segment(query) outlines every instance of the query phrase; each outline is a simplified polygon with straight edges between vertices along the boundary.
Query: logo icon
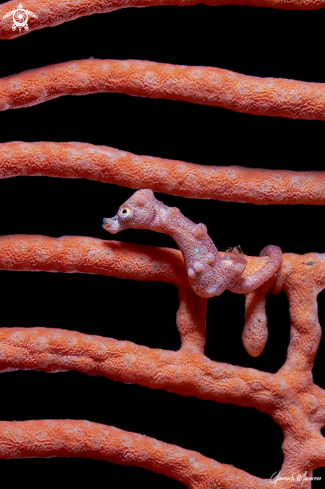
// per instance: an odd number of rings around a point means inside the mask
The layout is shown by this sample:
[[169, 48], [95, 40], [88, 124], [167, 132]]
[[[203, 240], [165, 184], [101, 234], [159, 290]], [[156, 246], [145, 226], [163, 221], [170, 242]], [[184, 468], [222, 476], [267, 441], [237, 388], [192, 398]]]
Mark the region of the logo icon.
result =
[[11, 11], [4, 15], [3, 18], [4, 19], [8, 18], [12, 16], [13, 21], [12, 30], [15, 31], [18, 27], [20, 32], [23, 27], [27, 32], [29, 30], [28, 21], [29, 16], [31, 17], [38, 18], [34, 13], [28, 10], [23, 9], [23, 6], [20, 2], [16, 10]]

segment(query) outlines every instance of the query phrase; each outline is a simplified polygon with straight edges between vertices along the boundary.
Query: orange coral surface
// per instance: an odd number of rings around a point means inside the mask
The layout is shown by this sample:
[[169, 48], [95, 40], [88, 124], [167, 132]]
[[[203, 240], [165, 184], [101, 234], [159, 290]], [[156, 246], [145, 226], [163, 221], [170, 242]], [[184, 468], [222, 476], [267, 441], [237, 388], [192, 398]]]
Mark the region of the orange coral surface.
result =
[[[164, 5], [185, 6], [196, 5], [201, 3], [212, 6], [227, 5], [247, 5], [259, 7], [265, 7], [289, 10], [313, 10], [325, 8], [324, 0], [296, 0], [292, 1], [288, 0], [80, 0], [77, 2], [71, 2], [68, 0], [62, 0], [58, 2], [54, 0], [34, 0], [31, 8], [38, 18], [33, 18], [30, 27], [30, 31], [41, 29], [46, 27], [55, 26], [90, 14], [109, 12], [123, 8], [133, 7], [159, 6]], [[10, 17], [5, 24], [0, 27], [0, 39], [12, 39], [27, 33], [25, 30], [13, 32], [7, 27], [10, 26]], [[17, 2], [12, 0], [0, 6], [0, 17], [17, 8]]]
[[[49, 237], [37, 235], [9, 235], [0, 237], [0, 269], [10, 271], [35, 271], [96, 274], [133, 280], [172, 283], [178, 288], [179, 304], [175, 321], [182, 347], [177, 351], [151, 348], [125, 341], [56, 328], [18, 327], [0, 329], [0, 371], [29, 370], [60, 372], [75, 370], [86, 374], [171, 392], [178, 395], [254, 408], [269, 415], [282, 430], [284, 462], [276, 478], [276, 487], [283, 489], [310, 489], [313, 470], [325, 466], [325, 440], [320, 431], [325, 425], [325, 391], [313, 382], [312, 371], [321, 336], [317, 310], [317, 296], [325, 287], [325, 254], [314, 252], [302, 255], [282, 252], [277, 245], [266, 246], [259, 257], [246, 256], [237, 248], [218, 252], [203, 223], [195, 224], [173, 207], [168, 207], [154, 198], [152, 190], [184, 197], [264, 204], [325, 205], [325, 172], [254, 169], [237, 166], [207, 166], [134, 154], [112, 148], [81, 143], [15, 142], [0, 144], [0, 178], [26, 175], [89, 179], [140, 189], [121, 206], [116, 216], [104, 220], [104, 228], [112, 233], [129, 228], [147, 229], [170, 234], [181, 250], [103, 240], [82, 236]], [[305, 119], [325, 120], [325, 89], [323, 84], [242, 75], [222, 69], [131, 60], [123, 61], [90, 59], [50, 65], [0, 79], [0, 110], [31, 106], [60, 96], [110, 91], [152, 98], [163, 98], [221, 107], [249, 114]], [[253, 489], [274, 487], [274, 481], [257, 477], [235, 467], [215, 461], [196, 452], [124, 430], [85, 420], [49, 420], [0, 421], [0, 459], [61, 457], [88, 458], [141, 467], [176, 480], [191, 489]], [[242, 337], [244, 347], [251, 357], [258, 357], [266, 345], [268, 334], [265, 298], [267, 293], [277, 294], [282, 290], [287, 296], [290, 313], [290, 340], [286, 360], [276, 374], [210, 360], [205, 354], [207, 299], [226, 290], [245, 295], [245, 321]], [[30, 18], [30, 31], [56, 25], [86, 15], [134, 6], [169, 5], [195, 5], [198, 0], [142, 1], [70, 1], [36, 0], [28, 6], [38, 16]], [[233, 0], [233, 4], [304, 10], [325, 8], [324, 0], [305, 1]], [[0, 39], [11, 39], [27, 32], [11, 31], [9, 16], [0, 26]], [[18, 5], [9, 1], [0, 7], [0, 18]], [[216, 215], [216, 225], [233, 226], [224, 216]], [[228, 0], [210, 0], [206, 5], [226, 5]], [[304, 481], [292, 481], [292, 474], [305, 474]]]
[[12, 142], [0, 144], [0, 178], [8, 178], [24, 175], [69, 178], [82, 178], [134, 188], [149, 188], [155, 191], [185, 197], [260, 204], [284, 204], [325, 205], [325, 175], [323, 171], [307, 171], [271, 170], [233, 166], [207, 166], [149, 156], [140, 156], [113, 148], [74, 142], [66, 143], [42, 142]]
[[[177, 314], [177, 327], [183, 344], [178, 352], [151, 349], [131, 343], [49, 328], [2, 328], [0, 334], [1, 353], [0, 364], [1, 371], [29, 369], [53, 372], [75, 369], [91, 375], [101, 375], [124, 382], [133, 382], [155, 389], [160, 388], [182, 395], [252, 407], [269, 414], [282, 429], [284, 436], [284, 463], [278, 477], [286, 477], [294, 471], [303, 474], [325, 464], [325, 442], [319, 430], [325, 425], [325, 392], [313, 383], [311, 371], [321, 336], [321, 331], [317, 316], [317, 295], [325, 286], [325, 254], [311, 253], [307, 255], [284, 254], [281, 267], [282, 287], [288, 297], [291, 321], [291, 338], [286, 362], [277, 373], [273, 374], [211, 361], [204, 355], [206, 299], [201, 298], [191, 291], [186, 278], [182, 256], [179, 251], [80, 237], [51, 238], [40, 236], [17, 235], [0, 237], [0, 269], [76, 273], [95, 273], [139, 280], [167, 281], [176, 284], [179, 290], [180, 305]], [[67, 421], [27, 421], [18, 423], [1, 423], [0, 453], [3, 458], [58, 455], [96, 458], [145, 467], [184, 482], [187, 487], [195, 488], [212, 487], [219, 482], [225, 488], [270, 487], [270, 481], [264, 481], [238, 470], [215, 462], [190, 451], [171, 448], [182, 456], [178, 468], [172, 469], [169, 458], [162, 455], [166, 445], [143, 437], [90, 423]], [[248, 262], [245, 274], [250, 274], [262, 267], [266, 258], [246, 257]], [[246, 332], [246, 341], [254, 342], [263, 332], [264, 325], [257, 323]], [[147, 443], [157, 445], [157, 452], [145, 458]], [[95, 448], [92, 441], [99, 431], [104, 445]], [[279, 481], [277, 486], [284, 489], [295, 487], [291, 482]], [[117, 448], [120, 438], [129, 440], [122, 448]], [[191, 457], [200, 460], [192, 469]], [[231, 474], [231, 480], [224, 480], [225, 473]], [[301, 487], [310, 487], [306, 481]]]
[[63, 63], [32, 70], [0, 79], [0, 110], [12, 109], [31, 106], [65, 95], [82, 95], [99, 92], [115, 92], [133, 95], [184, 101], [199, 104], [221, 107], [239, 112], [258, 115], [296, 119], [308, 119], [325, 120], [325, 89], [324, 84], [272, 78], [261, 78], [239, 74], [216, 68], [172, 65], [147, 61], [129, 60], [122, 61], [89, 59]]

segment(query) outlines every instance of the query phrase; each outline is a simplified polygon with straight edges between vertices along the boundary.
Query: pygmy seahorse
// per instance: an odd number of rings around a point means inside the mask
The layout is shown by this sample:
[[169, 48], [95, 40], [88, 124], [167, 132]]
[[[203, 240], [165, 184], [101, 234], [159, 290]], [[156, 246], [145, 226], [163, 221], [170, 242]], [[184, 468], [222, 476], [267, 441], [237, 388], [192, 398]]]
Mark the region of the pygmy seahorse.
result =
[[207, 298], [218, 296], [227, 289], [240, 294], [246, 294], [256, 289], [273, 276], [280, 266], [283, 253], [279, 247], [272, 245], [265, 247], [259, 255], [270, 257], [262, 268], [248, 276], [242, 277], [247, 261], [244, 255], [234, 248], [222, 258], [215, 245], [207, 233], [207, 228], [203, 223], [195, 224], [183, 215], [178, 208], [166, 206], [155, 198], [151, 189], [144, 189], [135, 192], [119, 209], [117, 214], [112, 218], [103, 218], [103, 228], [113, 234], [127, 228], [146, 229], [166, 234], [172, 237], [177, 244], [183, 255], [187, 274], [190, 286], [197, 295]]

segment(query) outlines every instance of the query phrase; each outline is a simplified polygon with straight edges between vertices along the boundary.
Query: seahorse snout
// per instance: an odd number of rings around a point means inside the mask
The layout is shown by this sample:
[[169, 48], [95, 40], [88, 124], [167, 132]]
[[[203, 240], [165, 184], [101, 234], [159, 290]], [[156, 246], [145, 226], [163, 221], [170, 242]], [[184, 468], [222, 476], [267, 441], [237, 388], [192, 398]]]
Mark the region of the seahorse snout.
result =
[[118, 233], [122, 229], [119, 221], [117, 216], [112, 217], [114, 218], [105, 218], [104, 217], [102, 226], [104, 229], [112, 234], [114, 234]]

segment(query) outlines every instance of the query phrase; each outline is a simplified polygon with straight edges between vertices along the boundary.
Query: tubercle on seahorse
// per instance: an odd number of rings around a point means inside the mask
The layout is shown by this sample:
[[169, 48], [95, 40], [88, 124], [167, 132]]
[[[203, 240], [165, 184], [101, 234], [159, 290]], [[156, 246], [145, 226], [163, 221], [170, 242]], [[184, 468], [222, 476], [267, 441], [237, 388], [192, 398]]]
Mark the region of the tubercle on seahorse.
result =
[[155, 198], [151, 189], [144, 189], [136, 192], [120, 207], [117, 214], [112, 218], [103, 218], [103, 228], [113, 234], [127, 228], [146, 229], [166, 234], [172, 237], [179, 247], [183, 255], [189, 283], [193, 291], [198, 295], [205, 298], [218, 296], [227, 289], [240, 294], [250, 293], [275, 275], [281, 264], [282, 254], [280, 247], [270, 245], [261, 251], [262, 256], [267, 255], [269, 259], [262, 268], [251, 275], [241, 278], [246, 267], [247, 261], [244, 255], [234, 249], [226, 253], [226, 256], [222, 257], [207, 232], [207, 228], [203, 223], [195, 224], [183, 215], [178, 208], [166, 206]]

